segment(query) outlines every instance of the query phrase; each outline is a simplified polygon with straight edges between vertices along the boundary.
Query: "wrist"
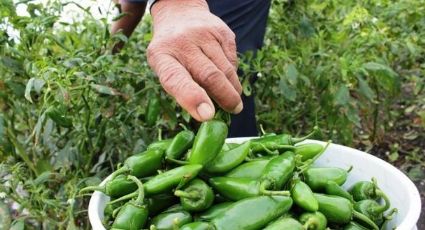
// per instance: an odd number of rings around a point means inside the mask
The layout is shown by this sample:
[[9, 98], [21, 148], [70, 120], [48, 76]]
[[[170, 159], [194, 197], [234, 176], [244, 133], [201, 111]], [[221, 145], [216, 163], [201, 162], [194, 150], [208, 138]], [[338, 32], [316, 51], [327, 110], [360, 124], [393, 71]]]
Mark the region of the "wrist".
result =
[[180, 10], [189, 7], [198, 7], [202, 9], [206, 9], [209, 10], [206, 0], [156, 0], [151, 6], [150, 10], [153, 17], [161, 12], [165, 11], [168, 9], [176, 10]]

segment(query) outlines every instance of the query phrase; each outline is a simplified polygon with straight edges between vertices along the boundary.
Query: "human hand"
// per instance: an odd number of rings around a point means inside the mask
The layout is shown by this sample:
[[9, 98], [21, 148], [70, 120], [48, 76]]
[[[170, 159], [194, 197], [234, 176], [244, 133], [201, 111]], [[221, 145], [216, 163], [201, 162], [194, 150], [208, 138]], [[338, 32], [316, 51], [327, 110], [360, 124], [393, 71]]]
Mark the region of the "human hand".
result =
[[238, 114], [243, 108], [241, 97], [242, 88], [237, 75], [237, 59], [235, 39], [235, 35], [223, 21], [211, 13], [205, 0], [159, 0], [153, 6], [151, 10], [153, 21], [154, 36], [147, 50], [147, 56], [149, 64], [159, 77], [161, 83], [166, 92], [175, 98], [178, 103], [198, 121], [204, 121], [213, 118], [215, 111], [211, 98], [226, 111]]

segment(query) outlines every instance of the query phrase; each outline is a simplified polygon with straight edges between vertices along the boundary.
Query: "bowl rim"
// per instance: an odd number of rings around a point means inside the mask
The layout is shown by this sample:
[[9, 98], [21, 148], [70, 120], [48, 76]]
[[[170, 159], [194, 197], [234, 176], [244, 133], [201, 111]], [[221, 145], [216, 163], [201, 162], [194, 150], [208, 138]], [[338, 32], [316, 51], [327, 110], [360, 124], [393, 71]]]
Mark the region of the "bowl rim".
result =
[[[330, 144], [338, 147], [349, 150], [358, 154], [362, 154], [367, 160], [372, 162], [382, 167], [388, 168], [393, 174], [397, 178], [393, 178], [401, 182], [401, 186], [405, 186], [409, 192], [408, 195], [408, 199], [414, 201], [411, 207], [406, 214], [406, 218], [397, 226], [397, 230], [409, 230], [416, 229], [416, 224], [420, 216], [421, 210], [421, 200], [419, 192], [415, 185], [405, 174], [395, 167], [387, 162], [371, 154], [349, 147], [337, 144], [332, 143]], [[104, 201], [109, 199], [109, 197], [99, 191], [95, 191], [92, 195], [89, 202], [88, 212], [90, 224], [91, 224], [93, 229], [97, 229], [101, 230], [105, 229], [98, 211], [99, 204]], [[237, 143], [251, 139], [259, 138], [257, 137], [239, 137], [237, 138], [227, 138], [225, 143]], [[327, 143], [326, 142], [315, 140], [309, 139], [298, 144], [307, 143], [318, 143], [323, 145]], [[110, 175], [102, 181], [100, 185], [104, 185], [110, 178]]]

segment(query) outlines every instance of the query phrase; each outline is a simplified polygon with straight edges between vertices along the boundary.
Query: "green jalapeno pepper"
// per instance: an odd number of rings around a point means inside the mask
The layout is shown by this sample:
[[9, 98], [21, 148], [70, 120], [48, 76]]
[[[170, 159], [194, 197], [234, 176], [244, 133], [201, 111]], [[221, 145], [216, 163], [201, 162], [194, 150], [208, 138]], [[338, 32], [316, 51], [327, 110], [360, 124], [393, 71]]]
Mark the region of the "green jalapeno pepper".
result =
[[301, 161], [303, 161], [303, 162], [307, 160], [312, 159], [323, 151], [325, 147], [323, 145], [316, 143], [309, 143], [305, 144], [297, 145], [294, 151], [296, 155], [302, 156], [301, 157]]
[[261, 137], [260, 138], [251, 140], [251, 149], [253, 153], [260, 152], [265, 150], [274, 151], [272, 150], [287, 149], [289, 145], [293, 145], [300, 142], [305, 140], [312, 136], [318, 131], [318, 127], [314, 127], [314, 130], [309, 134], [303, 137], [299, 138], [295, 138], [288, 134], [273, 135], [269, 135]]
[[149, 145], [148, 144], [147, 150], [156, 149], [154, 148], [163, 149], [161, 150], [166, 151], [173, 140], [174, 139], [164, 139], [166, 140], [162, 140], [154, 142]]
[[352, 202], [354, 202], [352, 195], [347, 191], [344, 189], [334, 181], [328, 181], [325, 187], [325, 193], [329, 195], [334, 195], [338, 196], [343, 197], [350, 200]]
[[368, 230], [368, 229], [357, 223], [353, 221], [351, 221], [351, 222], [344, 226], [343, 230]]
[[184, 131], [179, 132], [172, 140], [166, 151], [166, 158], [169, 159], [176, 159], [176, 160], [180, 159], [185, 152], [192, 146], [194, 139], [194, 134], [192, 131], [186, 130], [182, 130]]
[[238, 178], [242, 178], [259, 179], [263, 173], [264, 169], [268, 163], [270, 161], [268, 160], [252, 160], [254, 161], [247, 162], [240, 165], [233, 169], [225, 175], [227, 176], [225, 177]]
[[80, 190], [80, 194], [82, 194], [89, 191], [99, 191], [111, 197], [111, 198], [115, 198], [123, 196], [131, 193], [134, 192], [135, 196], [133, 197], [137, 196], [137, 192], [133, 191], [137, 190], [137, 186], [133, 181], [128, 179], [125, 175], [120, 175], [115, 178], [108, 181], [102, 186], [89, 186], [84, 188]]
[[189, 223], [179, 228], [179, 230], [215, 230], [214, 226], [209, 223], [203, 222], [192, 222], [194, 223]]
[[299, 218], [300, 222], [303, 224], [304, 229], [311, 230], [325, 230], [327, 227], [327, 220], [325, 216], [322, 213], [318, 212], [311, 212], [309, 213], [303, 213]]
[[60, 108], [53, 106], [49, 106], [45, 112], [47, 116], [51, 119], [58, 125], [63, 127], [68, 128], [72, 127], [72, 120], [70, 117], [66, 116], [65, 107], [60, 107]]
[[140, 178], [153, 175], [157, 173], [157, 170], [161, 169], [163, 159], [164, 151], [160, 149], [156, 148], [154, 149], [146, 150], [145, 152], [134, 155], [127, 158], [124, 163], [123, 167], [122, 167], [115, 171], [111, 174], [112, 178], [118, 175], [125, 173], [129, 173], [134, 176]]
[[150, 126], [154, 126], [156, 123], [159, 117], [160, 111], [161, 110], [160, 101], [159, 97], [151, 97], [149, 100], [147, 107], [146, 116], [145, 115], [147, 125]]
[[382, 224], [384, 220], [383, 213], [390, 208], [390, 202], [387, 196], [383, 196], [385, 203], [384, 205], [380, 205], [379, 203], [374, 200], [362, 200], [355, 203], [354, 204], [354, 209], [359, 212], [363, 214], [369, 218], [373, 221], [378, 225]]
[[293, 152], [285, 152], [283, 154], [271, 159], [266, 166], [263, 171], [261, 178], [262, 187], [266, 189], [279, 190], [283, 188], [286, 183], [291, 177], [295, 168], [295, 157]]
[[213, 188], [221, 195], [228, 199], [235, 201], [241, 200], [246, 198], [253, 197], [261, 195], [279, 195], [288, 196], [290, 195], [289, 191], [272, 191], [264, 190], [262, 186], [260, 181], [255, 180], [247, 178], [234, 178], [220, 177], [210, 178], [210, 183]]
[[151, 229], [160, 230], [170, 230], [179, 229], [179, 227], [192, 222], [192, 217], [190, 213], [186, 211], [182, 210], [179, 210], [175, 211], [167, 211], [160, 214], [152, 218], [151, 223], [150, 222]]
[[372, 181], [360, 181], [356, 183], [349, 189], [349, 193], [352, 195], [354, 200], [357, 201], [365, 200], [370, 199], [375, 200], [381, 197], [383, 197], [386, 195], [378, 188], [377, 183], [375, 178], [372, 178]]
[[319, 203], [319, 211], [327, 217], [328, 222], [338, 224], [346, 224], [350, 222], [354, 218], [362, 221], [363, 222], [368, 224], [372, 229], [377, 230], [379, 229], [374, 222], [364, 215], [354, 210], [353, 204], [347, 199], [342, 197], [330, 195], [320, 194], [315, 194], [315, 197]]
[[120, 210], [112, 225], [112, 229], [136, 230], [143, 228], [145, 224], [148, 217], [148, 211], [147, 207], [143, 204], [144, 196], [144, 190], [142, 182], [135, 177], [130, 175], [128, 178], [136, 183], [138, 187], [138, 196], [136, 200], [130, 201], [123, 206]]
[[271, 221], [287, 212], [292, 207], [292, 199], [287, 196], [259, 196], [241, 200], [229, 206], [227, 210], [212, 220], [211, 223], [215, 226], [216, 230], [239, 229], [249, 230], [260, 229], [265, 226]]
[[303, 209], [307, 211], [313, 212], [317, 211], [319, 207], [318, 202], [315, 198], [313, 193], [309, 186], [303, 182], [299, 179], [295, 179], [297, 180], [294, 180], [293, 185], [291, 189], [291, 196], [295, 204]]
[[198, 220], [205, 221], [209, 221], [216, 217], [225, 211], [229, 206], [233, 204], [233, 202], [225, 202], [221, 203], [214, 205], [201, 214], [197, 217], [195, 218]]
[[304, 174], [306, 184], [308, 184], [312, 190], [317, 192], [322, 191], [324, 190], [326, 186], [329, 181], [333, 181], [337, 183], [338, 185], [342, 185], [346, 181], [348, 174], [349, 173], [345, 170], [340, 168], [333, 167], [331, 168], [310, 168], [305, 171]]
[[305, 229], [302, 224], [295, 219], [291, 217], [283, 217], [267, 225], [263, 230], [305, 230]]
[[221, 150], [228, 133], [228, 128], [226, 124], [222, 121], [213, 119], [202, 123], [195, 137], [194, 143], [188, 159], [190, 164], [196, 164], [205, 165], [215, 158], [216, 156]]
[[206, 165], [206, 171], [210, 173], [224, 173], [228, 171], [242, 163], [249, 153], [250, 151], [250, 142], [246, 142], [244, 143], [226, 151], [221, 151], [212, 161], [212, 162]]
[[154, 216], [160, 213], [172, 205], [178, 203], [178, 199], [171, 193], [160, 193], [162, 194], [155, 195], [148, 198], [145, 201], [149, 211], [149, 216]]
[[191, 212], [194, 211], [202, 211], [208, 209], [212, 204], [214, 200], [214, 194], [212, 190], [205, 182], [200, 179], [193, 179], [187, 186], [187, 187], [182, 190], [177, 190], [174, 192], [175, 196], [180, 197], [181, 204], [184, 210]]

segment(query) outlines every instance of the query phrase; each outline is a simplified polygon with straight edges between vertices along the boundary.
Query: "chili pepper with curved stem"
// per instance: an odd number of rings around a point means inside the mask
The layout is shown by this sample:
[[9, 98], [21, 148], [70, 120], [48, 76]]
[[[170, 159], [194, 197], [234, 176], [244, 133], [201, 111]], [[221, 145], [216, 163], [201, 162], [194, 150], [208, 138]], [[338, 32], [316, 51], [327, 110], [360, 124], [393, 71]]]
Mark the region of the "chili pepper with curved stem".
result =
[[300, 221], [303, 225], [304, 229], [311, 230], [325, 230], [327, 226], [327, 220], [325, 216], [322, 213], [318, 212], [310, 212], [308, 213], [303, 213], [299, 218]]
[[236, 229], [252, 230], [256, 229], [260, 229], [265, 226], [271, 221], [287, 212], [292, 207], [292, 199], [287, 196], [259, 196], [255, 197], [244, 199], [234, 203], [224, 212], [220, 215], [214, 218], [211, 222], [217, 230]]
[[213, 188], [221, 195], [230, 200], [236, 201], [251, 197], [255, 197], [261, 195], [275, 195], [288, 196], [290, 195], [289, 191], [271, 191], [265, 190], [260, 181], [255, 180], [247, 178], [235, 178], [219, 177], [215, 177], [210, 179], [210, 183]]
[[222, 151], [219, 153], [217, 155], [210, 163], [206, 165], [206, 171], [210, 173], [224, 173], [228, 171], [242, 163], [249, 153], [250, 151], [250, 142], [248, 141], [231, 149], [227, 151]]
[[260, 178], [263, 173], [264, 169], [268, 163], [270, 161], [268, 160], [254, 160], [249, 162], [243, 163], [240, 165], [233, 169], [225, 175], [226, 177], [237, 178], [245, 178], [256, 179]]
[[180, 227], [179, 230], [215, 230], [214, 226], [209, 223], [203, 222], [192, 222], [194, 223], [190, 223], [183, 225], [185, 226]]
[[354, 200], [357, 201], [370, 199], [375, 200], [384, 196], [385, 196], [384, 192], [378, 188], [377, 183], [375, 178], [372, 178], [372, 181], [360, 181], [356, 183], [349, 189], [349, 193], [352, 195]]
[[233, 202], [224, 202], [212, 206], [204, 212], [202, 213], [197, 217], [195, 218], [198, 220], [205, 221], [209, 221], [216, 217], [225, 211], [229, 206], [233, 204]]
[[334, 181], [328, 181], [325, 187], [325, 193], [329, 195], [334, 195], [346, 198], [352, 202], [354, 202], [352, 195], [347, 191], [344, 189]]
[[194, 139], [195, 136], [193, 132], [189, 130], [184, 130], [180, 132], [172, 139], [172, 141], [166, 151], [166, 159], [176, 159], [176, 160], [180, 159], [185, 152], [192, 146]]
[[123, 206], [119, 212], [112, 225], [113, 229], [136, 230], [143, 228], [145, 224], [148, 217], [148, 211], [147, 207], [143, 204], [144, 196], [144, 190], [142, 182], [135, 177], [130, 175], [128, 178], [136, 183], [138, 187], [138, 196], [136, 200], [130, 201]]
[[194, 179], [182, 190], [176, 190], [174, 193], [175, 196], [180, 197], [181, 204], [184, 210], [191, 212], [194, 211], [202, 211], [208, 209], [212, 204], [214, 200], [214, 194], [211, 188], [205, 182], [200, 179]]
[[[129, 194], [137, 190], [137, 186], [133, 181], [128, 179], [125, 175], [120, 175], [115, 178], [108, 181], [103, 185], [101, 186], [89, 186], [82, 189], [81, 189], [79, 193], [82, 194], [89, 191], [99, 191], [113, 198], [121, 197], [125, 195]], [[137, 192], [134, 193], [137, 195]]]
[[367, 200], [362, 200], [355, 203], [354, 204], [354, 209], [359, 212], [363, 214], [369, 218], [377, 224], [380, 225], [383, 223], [383, 213], [390, 208], [390, 202], [388, 198], [385, 194], [381, 193], [382, 197], [383, 198], [385, 203], [384, 205], [380, 205], [379, 203], [374, 200], [369, 199]]
[[305, 229], [302, 224], [295, 219], [291, 217], [283, 217], [267, 225], [263, 230], [305, 230]]
[[346, 224], [350, 222], [354, 218], [360, 220], [368, 225], [371, 229], [376, 230], [380, 229], [374, 222], [364, 215], [354, 210], [353, 204], [347, 199], [342, 197], [330, 195], [320, 194], [315, 194], [315, 197], [319, 203], [319, 212], [325, 215], [326, 219], [331, 223], [340, 224]]
[[310, 187], [299, 179], [295, 179], [292, 186], [291, 191], [291, 196], [295, 204], [303, 209], [307, 211], [313, 212], [317, 211], [319, 207], [318, 202], [314, 196], [314, 195]]
[[160, 149], [156, 148], [154, 149], [146, 150], [146, 151], [129, 157], [125, 161], [123, 166], [112, 173], [111, 175], [112, 179], [121, 174], [128, 173], [139, 178], [154, 175], [162, 166], [164, 151]]
[[221, 150], [228, 133], [228, 128], [226, 124], [222, 121], [213, 119], [202, 123], [195, 137], [194, 143], [188, 159], [190, 164], [196, 164], [205, 165], [215, 158], [216, 156]]
[[351, 222], [344, 226], [343, 230], [368, 230], [368, 228], [366, 228], [359, 224], [353, 221], [351, 221]]
[[295, 146], [295, 151], [294, 149], [295, 154], [301, 156], [301, 161], [303, 161], [303, 162], [307, 160], [312, 159], [317, 155], [321, 153], [325, 148], [323, 145], [316, 143], [306, 143], [308, 144], [303, 144]]
[[291, 177], [295, 168], [295, 157], [293, 152], [286, 152], [270, 160], [264, 169], [261, 178], [260, 178], [262, 186], [266, 189], [279, 190], [283, 188], [286, 183]]
[[151, 127], [155, 125], [159, 117], [160, 111], [161, 110], [160, 101], [159, 97], [155, 96], [151, 97], [150, 98], [147, 107], [146, 115], [145, 117], [147, 125]]
[[173, 140], [174, 139], [163, 139], [165, 140], [161, 140], [151, 143], [152, 144], [148, 145], [147, 150], [156, 149], [154, 148], [163, 149], [161, 150], [166, 151]]
[[348, 174], [349, 171], [339, 168], [334, 167], [331, 167], [327, 168], [311, 168], [307, 169], [304, 173], [304, 176], [306, 184], [308, 184], [313, 191], [323, 191], [329, 181], [333, 181], [339, 185], [342, 185], [346, 181]]
[[150, 225], [151, 230], [152, 229], [161, 230], [170, 230], [179, 229], [179, 227], [191, 222], [193, 220], [191, 215], [189, 212], [182, 210], [178, 210], [176, 211], [167, 211], [160, 214], [152, 218]]
[[251, 144], [251, 148], [254, 153], [259, 152], [266, 150], [270, 150], [271, 151], [275, 150], [284, 149], [288, 147], [288, 145], [293, 145], [300, 142], [305, 140], [313, 136], [319, 129], [316, 125], [310, 134], [300, 138], [295, 138], [288, 134], [284, 134], [260, 137], [261, 138], [251, 140], [252, 146]]

